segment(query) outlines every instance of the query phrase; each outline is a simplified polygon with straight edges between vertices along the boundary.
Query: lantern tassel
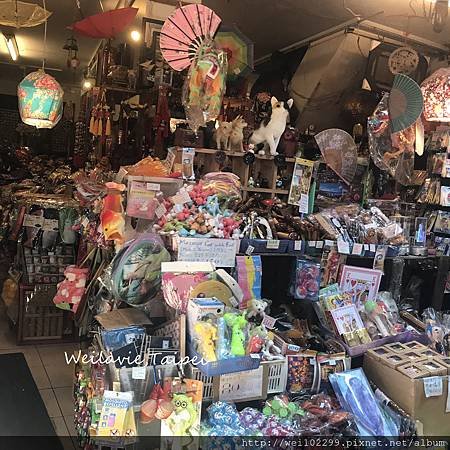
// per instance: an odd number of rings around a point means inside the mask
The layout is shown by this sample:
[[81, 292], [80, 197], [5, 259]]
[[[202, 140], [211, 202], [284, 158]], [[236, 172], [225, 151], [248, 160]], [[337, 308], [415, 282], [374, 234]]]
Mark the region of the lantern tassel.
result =
[[103, 132], [103, 123], [102, 118], [99, 118], [98, 123], [97, 136], [102, 136]]
[[93, 114], [91, 116], [89, 130], [90, 133], [95, 135], [95, 118]]
[[106, 136], [110, 136], [111, 134], [111, 122], [109, 116], [107, 119], [105, 133]]

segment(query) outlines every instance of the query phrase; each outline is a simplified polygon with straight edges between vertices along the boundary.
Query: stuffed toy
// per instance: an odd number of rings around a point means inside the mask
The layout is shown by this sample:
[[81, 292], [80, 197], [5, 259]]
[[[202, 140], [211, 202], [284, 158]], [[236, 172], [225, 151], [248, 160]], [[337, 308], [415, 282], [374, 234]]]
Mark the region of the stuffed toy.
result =
[[216, 132], [215, 137], [217, 148], [219, 150], [228, 150], [230, 135], [232, 131], [232, 126], [233, 128], [232, 122], [220, 121], [219, 126]]
[[248, 303], [246, 315], [247, 320], [259, 324], [264, 320], [265, 315], [265, 311], [268, 306], [268, 304], [266, 301], [257, 299], [251, 299]]
[[266, 342], [263, 348], [262, 349], [262, 355], [264, 360], [271, 361], [276, 360], [280, 360], [284, 359], [284, 357], [281, 353], [281, 349], [279, 347], [275, 345], [273, 341], [269, 339], [270, 340], [266, 340]]
[[57, 292], [53, 300], [56, 306], [60, 307], [62, 309], [68, 309], [76, 312], [79, 304], [84, 294], [87, 277], [89, 270], [88, 268], [81, 268], [74, 266], [68, 266], [65, 270], [64, 274], [66, 279], [57, 285]]
[[[270, 155], [277, 155], [277, 149], [280, 139], [284, 132], [289, 118], [289, 110], [293, 104], [293, 99], [289, 99], [286, 103], [278, 101], [276, 97], [271, 98], [272, 113], [269, 121], [266, 125], [263, 121], [258, 129], [254, 131], [250, 138], [250, 143], [255, 145], [263, 143], [267, 143], [270, 149]], [[260, 153], [264, 154], [264, 150]]]

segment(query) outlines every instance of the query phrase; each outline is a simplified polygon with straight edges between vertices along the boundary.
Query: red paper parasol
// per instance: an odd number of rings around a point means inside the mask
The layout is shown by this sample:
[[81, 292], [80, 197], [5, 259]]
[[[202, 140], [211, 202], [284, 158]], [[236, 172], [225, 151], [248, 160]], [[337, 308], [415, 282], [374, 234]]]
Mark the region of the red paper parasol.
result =
[[121, 8], [108, 11], [87, 17], [80, 21], [76, 22], [70, 26], [68, 28], [81, 35], [97, 39], [111, 39], [113, 38], [125, 30], [133, 21], [139, 9], [137, 8], [126, 7], [128, 8]]
[[191, 4], [177, 9], [171, 14], [165, 22], [161, 30], [160, 43], [161, 52], [168, 63], [174, 70], [180, 71], [190, 66], [199, 48], [205, 39], [212, 39], [214, 36], [221, 22], [220, 17], [216, 15], [214, 11], [205, 6], [197, 4]]

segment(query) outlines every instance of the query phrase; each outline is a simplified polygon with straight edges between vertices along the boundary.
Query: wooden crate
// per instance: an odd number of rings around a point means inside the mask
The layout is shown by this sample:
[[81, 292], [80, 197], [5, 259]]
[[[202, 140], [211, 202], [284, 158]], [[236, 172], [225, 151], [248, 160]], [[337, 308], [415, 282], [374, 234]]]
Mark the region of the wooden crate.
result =
[[30, 286], [21, 284], [19, 288], [19, 311], [17, 331], [17, 340], [19, 344], [28, 343], [60, 341], [67, 337], [65, 333], [65, 312], [55, 306], [52, 300], [56, 290], [56, 285], [42, 285]]

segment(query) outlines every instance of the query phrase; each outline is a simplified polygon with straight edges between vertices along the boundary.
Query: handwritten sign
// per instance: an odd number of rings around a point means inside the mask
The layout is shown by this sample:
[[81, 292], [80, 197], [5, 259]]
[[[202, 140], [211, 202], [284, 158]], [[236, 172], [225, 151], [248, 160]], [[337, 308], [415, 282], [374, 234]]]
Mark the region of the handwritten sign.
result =
[[259, 397], [262, 395], [263, 375], [263, 368], [261, 365], [258, 369], [228, 374], [220, 376], [219, 396], [219, 400], [224, 401], [233, 401], [237, 399]]
[[178, 261], [199, 262], [212, 262], [217, 267], [235, 267], [235, 257], [237, 250], [237, 242], [239, 241], [228, 239], [191, 238], [180, 238], [178, 248]]

